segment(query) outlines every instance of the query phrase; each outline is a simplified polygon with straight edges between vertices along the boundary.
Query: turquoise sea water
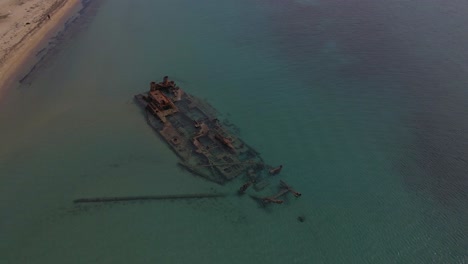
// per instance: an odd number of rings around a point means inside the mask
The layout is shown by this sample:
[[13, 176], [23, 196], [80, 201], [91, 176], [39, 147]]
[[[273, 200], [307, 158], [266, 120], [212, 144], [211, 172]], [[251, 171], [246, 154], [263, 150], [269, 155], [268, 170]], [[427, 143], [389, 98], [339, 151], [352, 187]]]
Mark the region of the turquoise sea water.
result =
[[[55, 41], [56, 45], [20, 85], [9, 90], [0, 105], [0, 263], [417, 263], [466, 263], [468, 243], [467, 179], [468, 159], [468, 69], [467, 4], [463, 1], [319, 1], [270, 1], [105, 0], [88, 2], [80, 17]], [[276, 180], [283, 179], [304, 194], [298, 199], [291, 197], [282, 205], [261, 208], [251, 198], [233, 195], [217, 200], [166, 201], [76, 206], [71, 201], [85, 197], [220, 192], [233, 194], [242, 183], [237, 181], [222, 187], [194, 176], [176, 166], [178, 159], [147, 125], [139, 108], [133, 101], [133, 95], [147, 90], [150, 81], [159, 79], [167, 74], [188, 92], [208, 101], [227, 119], [238, 127], [242, 138], [256, 149], [269, 164], [284, 164], [284, 169]], [[306, 222], [297, 222], [297, 216], [305, 216]]]

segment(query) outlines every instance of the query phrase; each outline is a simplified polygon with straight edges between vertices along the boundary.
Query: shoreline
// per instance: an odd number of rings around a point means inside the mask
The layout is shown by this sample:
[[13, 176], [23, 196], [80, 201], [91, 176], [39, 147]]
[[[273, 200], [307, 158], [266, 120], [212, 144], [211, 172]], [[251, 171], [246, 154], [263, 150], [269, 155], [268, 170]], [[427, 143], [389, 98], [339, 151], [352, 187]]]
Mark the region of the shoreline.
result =
[[6, 49], [4, 56], [0, 60], [0, 102], [7, 91], [20, 77], [22, 72], [33, 66], [36, 61], [35, 57], [36, 53], [47, 45], [49, 39], [55, 36], [60, 32], [68, 18], [78, 11], [81, 4], [81, 0], [63, 0], [56, 1], [50, 5], [48, 9], [42, 11], [39, 15], [41, 18], [37, 21], [35, 26], [28, 30], [24, 33], [20, 32], [13, 36], [21, 39]]

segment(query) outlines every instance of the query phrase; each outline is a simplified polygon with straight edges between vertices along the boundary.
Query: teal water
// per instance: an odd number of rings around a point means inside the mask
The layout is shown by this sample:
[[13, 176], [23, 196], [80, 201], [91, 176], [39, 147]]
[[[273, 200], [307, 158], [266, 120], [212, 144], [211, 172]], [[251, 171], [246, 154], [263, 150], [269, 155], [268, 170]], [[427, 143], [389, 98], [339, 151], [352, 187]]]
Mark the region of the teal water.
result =
[[[443, 2], [439, 0], [406, 2], [366, 1], [190, 1], [109, 0], [91, 2], [80, 18], [60, 37], [54, 49], [20, 85], [9, 90], [0, 105], [0, 263], [400, 263], [466, 263], [468, 243], [467, 179], [468, 159], [468, 93], [468, 57], [466, 29], [468, 5], [462, 1]], [[216, 192], [234, 193], [242, 182], [219, 186], [194, 176], [176, 166], [177, 158], [147, 125], [141, 112], [132, 99], [133, 95], [146, 90], [150, 81], [159, 79], [168, 74], [187, 91], [210, 102], [221, 114], [240, 129], [241, 137], [260, 152], [268, 164], [284, 164], [285, 168], [277, 180], [282, 178], [304, 194], [298, 199], [290, 197], [285, 204], [263, 208], [247, 197], [232, 196], [217, 200], [171, 201], [76, 206], [71, 201], [84, 197]], [[305, 216], [306, 222], [297, 222], [297, 216]]]

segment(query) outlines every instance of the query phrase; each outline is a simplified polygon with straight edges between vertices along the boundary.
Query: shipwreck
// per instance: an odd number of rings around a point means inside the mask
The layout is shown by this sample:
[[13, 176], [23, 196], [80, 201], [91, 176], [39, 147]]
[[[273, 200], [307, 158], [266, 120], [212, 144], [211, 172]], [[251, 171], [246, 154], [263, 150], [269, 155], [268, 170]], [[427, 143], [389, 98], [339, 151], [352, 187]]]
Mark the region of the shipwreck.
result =
[[258, 152], [242, 140], [217, 118], [216, 110], [204, 101], [193, 96], [181, 89], [176, 83], [165, 76], [162, 82], [151, 82], [149, 91], [136, 95], [136, 100], [145, 110], [147, 122], [152, 127], [180, 158], [180, 164], [191, 172], [216, 183], [223, 184], [244, 174], [247, 181], [254, 183], [257, 189], [261, 189], [268, 184], [261, 180], [269, 175], [270, 166], [266, 166]]

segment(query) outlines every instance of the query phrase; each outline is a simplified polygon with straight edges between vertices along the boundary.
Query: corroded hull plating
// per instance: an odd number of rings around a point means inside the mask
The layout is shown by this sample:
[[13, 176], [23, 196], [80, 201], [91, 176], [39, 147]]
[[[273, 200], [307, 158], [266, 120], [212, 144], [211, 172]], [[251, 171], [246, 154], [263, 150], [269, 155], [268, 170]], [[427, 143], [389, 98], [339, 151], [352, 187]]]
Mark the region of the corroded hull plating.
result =
[[162, 83], [151, 83], [151, 91], [134, 96], [136, 100], [145, 110], [147, 122], [167, 143], [179, 157], [182, 165], [190, 171], [211, 181], [222, 184], [244, 174], [251, 182], [258, 182], [264, 172], [265, 165], [258, 153], [230, 131], [216, 117], [216, 112], [209, 104], [186, 93], [172, 81], [169, 81], [166, 76]]

